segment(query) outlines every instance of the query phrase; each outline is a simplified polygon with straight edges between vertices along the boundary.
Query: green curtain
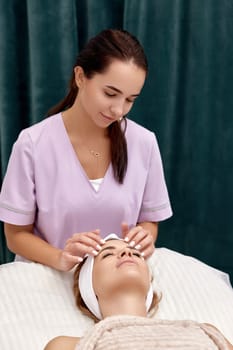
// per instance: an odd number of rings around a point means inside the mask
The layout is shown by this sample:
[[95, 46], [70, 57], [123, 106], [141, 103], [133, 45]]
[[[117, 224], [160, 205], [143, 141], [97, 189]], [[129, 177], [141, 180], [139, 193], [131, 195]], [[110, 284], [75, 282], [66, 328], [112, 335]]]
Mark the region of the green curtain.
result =
[[[62, 98], [65, 93], [75, 57], [77, 53], [91, 36], [108, 27], [125, 28], [137, 36], [143, 44], [149, 60], [149, 76], [141, 96], [131, 113], [130, 117], [154, 131], [157, 135], [163, 160], [166, 178], [174, 213], [173, 217], [160, 225], [158, 246], [163, 246], [197, 258], [213, 266], [229, 273], [233, 279], [233, 161], [232, 157], [233, 141], [233, 40], [233, 2], [229, 0], [88, 0], [0, 0], [0, 146], [1, 176], [4, 176], [12, 145], [21, 129], [42, 119], [48, 109]], [[1, 232], [0, 263], [12, 260], [12, 255], [7, 251], [2, 229]]]

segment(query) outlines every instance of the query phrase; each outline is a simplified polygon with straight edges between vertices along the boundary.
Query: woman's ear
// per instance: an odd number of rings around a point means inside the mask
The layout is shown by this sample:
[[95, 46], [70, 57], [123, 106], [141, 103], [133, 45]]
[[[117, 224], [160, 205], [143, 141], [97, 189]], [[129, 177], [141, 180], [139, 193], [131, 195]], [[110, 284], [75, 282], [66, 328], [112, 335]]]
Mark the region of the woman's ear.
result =
[[82, 85], [84, 81], [85, 75], [82, 67], [81, 66], [77, 66], [74, 68], [75, 80], [76, 84], [79, 89]]

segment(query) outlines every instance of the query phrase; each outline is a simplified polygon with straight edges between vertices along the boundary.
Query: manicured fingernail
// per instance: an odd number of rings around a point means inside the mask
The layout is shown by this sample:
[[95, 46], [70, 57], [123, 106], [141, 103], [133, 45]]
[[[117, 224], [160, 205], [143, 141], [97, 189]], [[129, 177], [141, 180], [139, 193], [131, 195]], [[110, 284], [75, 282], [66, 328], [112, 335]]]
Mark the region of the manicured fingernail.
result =
[[141, 246], [142, 245], [138, 244], [135, 246], [135, 249], [140, 250]]
[[127, 242], [129, 242], [129, 238], [127, 237], [125, 237], [124, 241]]
[[83, 260], [83, 258], [79, 257], [77, 257], [78, 262], [82, 262]]
[[98, 244], [97, 243], [96, 248], [98, 251], [101, 250], [101, 246]]
[[100, 242], [101, 244], [105, 244], [105, 240], [103, 239], [101, 239]]
[[132, 240], [129, 244], [130, 247], [134, 247], [135, 246], [135, 242], [133, 241]]
[[98, 255], [98, 252], [96, 250], [92, 250], [93, 255], [96, 255], [94, 256]]

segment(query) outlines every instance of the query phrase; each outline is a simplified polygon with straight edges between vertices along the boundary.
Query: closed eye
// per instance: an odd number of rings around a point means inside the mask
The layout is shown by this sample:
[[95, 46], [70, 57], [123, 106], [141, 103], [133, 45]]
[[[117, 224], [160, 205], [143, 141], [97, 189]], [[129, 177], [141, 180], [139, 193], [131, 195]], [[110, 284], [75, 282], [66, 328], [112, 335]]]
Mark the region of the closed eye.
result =
[[[104, 92], [106, 96], [111, 97], [116, 97], [117, 95], [118, 94], [114, 93], [111, 92], [106, 91]], [[130, 99], [132, 98], [128, 98], [125, 100], [129, 103], [133, 104], [135, 102], [136, 98]]]
[[140, 258], [141, 258], [141, 253], [137, 252], [136, 252], [131, 253], [135, 256], [136, 256]]
[[113, 97], [117, 95], [112, 93], [106, 92], [105, 91], [105, 95], [109, 97]]
[[132, 104], [134, 103], [136, 99], [130, 100], [132, 99], [127, 99], [128, 104], [129, 103], [133, 103]]
[[109, 252], [107, 253], [106, 253], [102, 255], [102, 259], [107, 258], [105, 257], [111, 256], [114, 254]]

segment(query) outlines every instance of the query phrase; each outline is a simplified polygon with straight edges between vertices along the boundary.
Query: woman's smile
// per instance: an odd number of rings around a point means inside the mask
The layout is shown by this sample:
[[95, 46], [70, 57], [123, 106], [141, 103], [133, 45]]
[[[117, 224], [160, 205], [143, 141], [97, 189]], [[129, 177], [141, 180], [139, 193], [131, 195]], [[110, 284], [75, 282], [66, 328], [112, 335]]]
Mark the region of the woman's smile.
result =
[[115, 118], [113, 117], [111, 117], [102, 113], [100, 113], [101, 115], [106, 121], [110, 122], [114, 122], [115, 120]]

